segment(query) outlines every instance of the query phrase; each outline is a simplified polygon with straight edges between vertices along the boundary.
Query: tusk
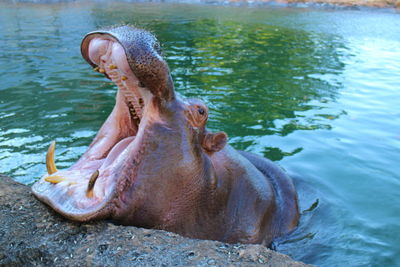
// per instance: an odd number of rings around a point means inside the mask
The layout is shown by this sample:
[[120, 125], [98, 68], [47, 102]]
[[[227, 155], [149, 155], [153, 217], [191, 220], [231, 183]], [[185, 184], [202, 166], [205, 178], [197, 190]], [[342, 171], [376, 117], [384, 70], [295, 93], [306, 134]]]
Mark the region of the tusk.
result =
[[117, 66], [113, 64], [111, 64], [109, 65], [109, 69], [113, 70], [111, 69], [117, 69]]
[[96, 170], [91, 176], [88, 183], [87, 194], [86, 194], [89, 198], [93, 197], [93, 188], [97, 179], [99, 175], [99, 170]]
[[66, 180], [66, 179], [60, 176], [54, 175], [56, 176], [49, 176], [44, 179], [44, 180], [53, 184], [57, 184], [61, 182]]
[[50, 175], [58, 171], [55, 164], [54, 159], [55, 145], [56, 145], [55, 141], [52, 141], [48, 149], [46, 156], [46, 166], [47, 170]]

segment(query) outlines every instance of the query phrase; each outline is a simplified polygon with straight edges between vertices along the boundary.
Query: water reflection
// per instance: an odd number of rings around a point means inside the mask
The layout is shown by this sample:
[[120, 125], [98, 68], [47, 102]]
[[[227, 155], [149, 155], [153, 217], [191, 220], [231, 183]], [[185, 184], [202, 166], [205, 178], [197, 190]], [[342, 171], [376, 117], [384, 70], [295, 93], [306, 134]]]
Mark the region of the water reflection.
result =
[[[297, 130], [330, 129], [330, 121], [341, 115], [323, 108], [336, 98], [337, 92], [342, 86], [338, 78], [344, 66], [340, 59], [346, 56], [344, 43], [336, 37], [324, 38], [302, 31], [255, 24], [242, 24], [235, 22], [204, 19], [183, 23], [173, 31], [163, 31], [158, 34], [164, 42], [167, 58], [172, 70], [177, 89], [188, 96], [199, 96], [209, 102], [211, 113], [209, 126], [214, 129], [221, 129], [229, 133], [233, 145], [241, 149], [245, 149], [252, 145], [257, 145], [258, 136], [273, 135], [285, 136]], [[293, 153], [279, 152], [279, 148], [265, 147], [266, 151], [274, 151], [273, 159], [280, 159]], [[302, 151], [300, 146], [293, 151]], [[266, 152], [267, 157], [272, 153]]]

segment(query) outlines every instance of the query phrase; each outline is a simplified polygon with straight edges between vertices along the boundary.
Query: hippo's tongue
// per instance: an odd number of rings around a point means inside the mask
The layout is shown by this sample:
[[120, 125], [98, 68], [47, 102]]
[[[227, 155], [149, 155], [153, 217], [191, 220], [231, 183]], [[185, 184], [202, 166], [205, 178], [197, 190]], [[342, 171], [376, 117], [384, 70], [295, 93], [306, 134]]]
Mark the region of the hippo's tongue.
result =
[[[62, 175], [62, 171], [58, 171], [56, 167], [54, 158], [55, 144], [54, 140], [50, 145], [46, 157], [46, 165], [49, 175], [50, 176], [45, 177], [44, 180], [53, 184], [57, 184], [63, 181], [67, 181], [71, 184], [76, 184], [82, 180], [81, 173], [82, 175], [82, 170], [93, 171], [90, 177], [88, 184], [87, 194], [92, 195], [94, 184], [100, 173], [105, 171], [110, 168], [112, 168], [118, 159], [119, 156], [124, 153], [126, 149], [134, 140], [136, 136], [131, 136], [125, 138], [117, 143], [110, 151], [105, 159], [97, 160], [92, 161], [87, 164], [78, 166], [74, 165], [69, 170], [69, 175], [65, 176]], [[77, 175], [71, 175], [71, 172], [76, 172]], [[75, 171], [79, 170], [79, 172]]]
[[54, 153], [55, 143], [51, 143], [46, 159], [46, 166], [51, 174], [42, 178], [41, 180], [34, 184], [32, 188], [34, 193], [60, 213], [67, 217], [78, 220], [88, 220], [93, 216], [101, 216], [100, 210], [104, 209], [107, 203], [112, 199], [120, 177], [118, 170], [126, 157], [126, 154], [133, 150], [135, 146], [135, 136], [131, 136], [125, 138], [117, 143], [108, 154], [106, 158], [97, 160], [86, 161], [85, 163], [76, 164], [67, 170], [57, 170], [54, 161]]

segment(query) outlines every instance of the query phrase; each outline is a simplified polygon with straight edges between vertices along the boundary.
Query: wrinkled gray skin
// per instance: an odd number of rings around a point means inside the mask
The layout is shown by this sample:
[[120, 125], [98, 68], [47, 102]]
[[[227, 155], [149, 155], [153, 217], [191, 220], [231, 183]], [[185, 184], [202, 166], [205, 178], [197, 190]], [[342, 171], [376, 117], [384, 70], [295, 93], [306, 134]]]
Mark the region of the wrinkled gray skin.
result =
[[[87, 151], [77, 163], [68, 170], [54, 173], [74, 182], [50, 183], [46, 181], [47, 174], [33, 186], [33, 192], [37, 197], [68, 218], [79, 221], [108, 218], [122, 224], [162, 229], [193, 238], [218, 240], [223, 242], [260, 243], [269, 245], [275, 237], [288, 233], [296, 227], [299, 217], [296, 192], [291, 179], [269, 160], [247, 152], [237, 151], [227, 144], [227, 135], [223, 132], [211, 133], [205, 129], [208, 115], [207, 107], [199, 100], [184, 100], [175, 94], [168, 66], [161, 56], [158, 41], [147, 31], [125, 26], [88, 33], [82, 43], [82, 55], [92, 66], [105, 68], [104, 74], [118, 84], [122, 79], [121, 73], [112, 74], [107, 64], [118, 61], [109, 60], [105, 63], [93, 62], [90, 49], [94, 50], [96, 40], [105, 40], [114, 48], [113, 53], [122, 47], [131, 72], [125, 70], [127, 81], [136, 81], [126, 85], [125, 89], [136, 93], [136, 100], [143, 97], [144, 105], [136, 113], [140, 119], [134, 119], [135, 114], [126, 112], [129, 101], [119, 85], [115, 110], [106, 121]], [[94, 197], [87, 193], [90, 173], [97, 169], [101, 171], [94, 185]], [[122, 140], [133, 140], [119, 153], [110, 152]], [[100, 54], [107, 50], [98, 49]]]

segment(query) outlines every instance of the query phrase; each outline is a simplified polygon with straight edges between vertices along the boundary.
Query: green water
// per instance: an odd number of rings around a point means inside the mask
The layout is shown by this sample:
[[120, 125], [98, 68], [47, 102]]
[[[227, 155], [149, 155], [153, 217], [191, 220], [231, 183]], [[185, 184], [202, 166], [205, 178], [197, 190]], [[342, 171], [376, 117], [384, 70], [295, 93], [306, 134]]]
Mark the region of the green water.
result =
[[80, 56], [79, 46], [83, 34], [99, 27], [112, 24], [129, 23], [150, 29], [158, 36], [171, 69], [177, 91], [185, 96], [202, 98], [210, 107], [209, 128], [227, 132], [234, 147], [254, 152], [274, 160], [295, 178], [303, 213], [299, 228], [290, 236], [276, 242], [276, 249], [302, 261], [320, 266], [395, 266], [400, 264], [400, 110], [400, 14], [375, 11], [249, 8], [162, 4], [74, 4], [52, 5], [15, 5], [2, 3], [0, 9], [0, 171], [23, 183], [31, 184], [45, 172], [44, 157], [50, 141], [56, 140], [58, 144], [56, 156], [58, 168], [66, 168], [80, 157], [113, 107], [116, 87], [91, 69]]

